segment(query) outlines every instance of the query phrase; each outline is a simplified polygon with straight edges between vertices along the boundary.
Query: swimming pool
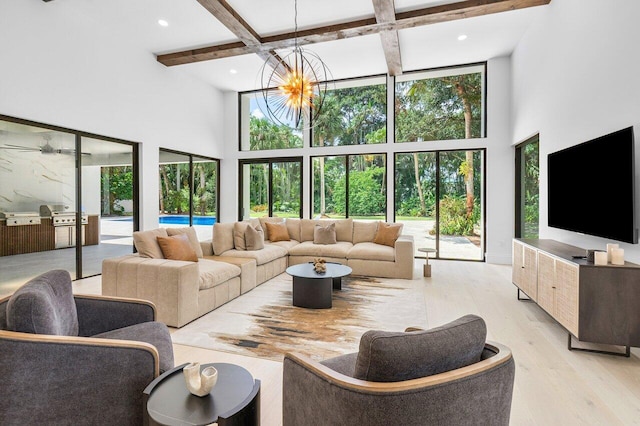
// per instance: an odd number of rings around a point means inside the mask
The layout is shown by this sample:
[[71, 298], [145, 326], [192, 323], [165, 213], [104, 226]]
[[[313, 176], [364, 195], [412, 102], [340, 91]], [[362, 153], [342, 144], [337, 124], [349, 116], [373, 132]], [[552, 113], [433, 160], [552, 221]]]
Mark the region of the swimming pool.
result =
[[[164, 216], [159, 216], [159, 224], [170, 224], [189, 225], [189, 216], [177, 215], [168, 215]], [[193, 216], [193, 225], [212, 225], [216, 223], [216, 218], [212, 216]]]

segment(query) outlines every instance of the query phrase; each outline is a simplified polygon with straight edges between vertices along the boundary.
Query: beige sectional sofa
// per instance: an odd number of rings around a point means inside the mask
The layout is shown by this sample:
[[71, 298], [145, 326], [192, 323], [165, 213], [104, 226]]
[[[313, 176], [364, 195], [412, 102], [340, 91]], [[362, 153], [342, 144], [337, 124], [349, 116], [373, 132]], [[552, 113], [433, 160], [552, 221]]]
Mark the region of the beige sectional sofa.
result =
[[[134, 241], [139, 253], [104, 260], [102, 270], [102, 293], [108, 295], [146, 299], [154, 302], [158, 311], [158, 320], [174, 327], [180, 327], [276, 276], [284, 272], [287, 266], [311, 261], [318, 257], [350, 266], [354, 275], [413, 279], [414, 244], [413, 237], [401, 235], [387, 245], [375, 243], [381, 222], [354, 221], [350, 219], [326, 220], [262, 218], [249, 220], [250, 225], [264, 233], [264, 248], [248, 250], [238, 243], [240, 223], [215, 223], [211, 241], [198, 242], [193, 228], [159, 229], [134, 233]], [[156, 241], [157, 237], [174, 236], [185, 233], [198, 261], [165, 259]], [[325, 227], [335, 223], [335, 243], [321, 245], [314, 242], [316, 226]], [[267, 223], [279, 224], [279, 230], [284, 226], [289, 239], [271, 242]]]
[[[261, 218], [252, 220], [255, 225], [259, 223], [265, 234], [265, 247], [261, 250], [250, 251], [237, 249], [234, 244], [234, 223], [215, 223], [210, 250], [203, 245], [204, 252], [215, 255], [210, 259], [222, 259], [228, 256], [255, 259], [257, 264], [257, 285], [285, 271], [287, 266], [311, 261], [315, 258], [321, 257], [330, 262], [337, 262], [351, 267], [354, 275], [362, 275], [378, 277], [413, 279], [414, 246], [413, 237], [400, 235], [393, 247], [374, 243], [380, 222], [376, 221], [368, 222], [349, 219], [299, 219]], [[336, 244], [314, 244], [315, 225], [325, 226], [335, 222]], [[271, 242], [266, 223], [285, 223], [290, 239], [286, 241]]]

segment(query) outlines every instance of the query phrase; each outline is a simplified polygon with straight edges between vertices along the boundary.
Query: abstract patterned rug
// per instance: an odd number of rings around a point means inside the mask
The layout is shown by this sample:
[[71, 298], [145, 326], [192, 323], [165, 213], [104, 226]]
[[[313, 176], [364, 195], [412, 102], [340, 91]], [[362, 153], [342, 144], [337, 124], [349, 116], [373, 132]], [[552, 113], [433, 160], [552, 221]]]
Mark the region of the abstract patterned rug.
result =
[[173, 343], [281, 361], [286, 352], [298, 352], [318, 360], [357, 351], [361, 335], [367, 330], [374, 329], [400, 331], [409, 326], [427, 327], [423, 280], [384, 279], [363, 277], [344, 277], [342, 290], [333, 290], [332, 309], [307, 309], [292, 306], [292, 276], [282, 274], [172, 333]]

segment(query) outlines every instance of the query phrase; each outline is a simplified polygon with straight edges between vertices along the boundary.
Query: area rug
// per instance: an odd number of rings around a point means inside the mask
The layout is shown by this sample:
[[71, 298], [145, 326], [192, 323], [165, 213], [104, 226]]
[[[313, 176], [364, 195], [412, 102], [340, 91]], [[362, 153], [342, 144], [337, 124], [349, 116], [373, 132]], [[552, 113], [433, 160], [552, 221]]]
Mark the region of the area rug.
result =
[[400, 331], [410, 326], [426, 327], [427, 322], [423, 280], [382, 279], [363, 277], [347, 277], [343, 279], [342, 290], [333, 290], [332, 309], [306, 309], [292, 306], [292, 276], [282, 274], [172, 333], [173, 343], [281, 361], [287, 352], [297, 352], [318, 360], [357, 351], [361, 334], [370, 329]]

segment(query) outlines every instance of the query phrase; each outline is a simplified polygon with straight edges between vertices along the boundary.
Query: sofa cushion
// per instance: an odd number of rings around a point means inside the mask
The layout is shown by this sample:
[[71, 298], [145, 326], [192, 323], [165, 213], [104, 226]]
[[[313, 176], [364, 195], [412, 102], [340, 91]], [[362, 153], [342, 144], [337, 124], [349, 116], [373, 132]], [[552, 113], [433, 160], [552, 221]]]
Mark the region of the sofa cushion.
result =
[[183, 227], [179, 228], [166, 228], [168, 236], [171, 236], [183, 234], [187, 235], [190, 243], [198, 258], [202, 258], [204, 256], [203, 251], [198, 238], [195, 228], [191, 227]]
[[157, 237], [169, 237], [165, 228], [159, 228], [154, 230], [142, 231], [137, 231], [133, 233], [134, 244], [137, 251], [140, 256], [149, 258], [162, 259], [164, 258], [162, 251], [157, 241]]
[[386, 261], [395, 262], [395, 248], [370, 242], [362, 242], [360, 243], [354, 244], [347, 254], [347, 259], [360, 259], [365, 260]]
[[259, 217], [259, 222], [265, 234], [264, 236], [265, 240], [270, 240], [270, 236], [267, 228], [266, 223], [282, 223], [284, 222], [284, 218], [276, 217], [261, 217], [260, 219]]
[[174, 367], [174, 359], [172, 342], [169, 331], [166, 325], [162, 323], [154, 321], [150, 321], [98, 334], [91, 337], [106, 339], [115, 339], [131, 341], [139, 341], [151, 344], [158, 350], [160, 373], [170, 370]]
[[317, 220], [307, 219], [301, 219], [300, 226], [301, 231], [300, 240], [301, 242], [308, 241], [313, 241], [314, 235], [315, 225], [318, 224], [322, 226], [325, 226], [331, 223], [335, 223], [336, 235], [336, 240], [341, 241], [352, 242], [353, 236], [353, 219], [349, 218], [350, 219], [321, 219]]
[[70, 336], [78, 336], [78, 324], [77, 309], [73, 296], [71, 278], [69, 272], [64, 270], [51, 270], [32, 279], [22, 286], [11, 296], [6, 306], [7, 326], [10, 331], [38, 334]]
[[428, 376], [467, 366], [480, 361], [486, 338], [486, 326], [483, 319], [475, 315], [467, 315], [452, 322], [433, 329], [408, 332], [367, 331], [362, 336], [356, 363], [354, 378], [377, 382], [398, 382]]
[[375, 237], [378, 225], [378, 221], [357, 221], [353, 223], [353, 244], [364, 242], [372, 242]]
[[358, 353], [356, 352], [338, 356], [321, 361], [319, 363], [339, 373], [350, 377], [354, 376], [356, 362]]
[[246, 250], [245, 233], [246, 229], [250, 226], [250, 222], [235, 222], [233, 230], [234, 248], [237, 250]]
[[253, 251], [244, 251], [232, 249], [224, 252], [223, 256], [247, 258], [255, 259], [258, 266], [272, 261], [287, 256], [287, 250], [275, 244], [269, 244], [265, 243], [265, 249]]
[[300, 225], [301, 219], [295, 218], [287, 218], [285, 222], [290, 238], [294, 240], [300, 241], [301, 238], [300, 233]]
[[286, 241], [291, 239], [290, 237], [285, 223], [271, 223], [267, 222], [266, 227], [268, 230], [269, 240], [274, 242], [281, 241]]
[[374, 243], [394, 247], [395, 242], [400, 235], [404, 224], [392, 224], [383, 222], [379, 222], [376, 234], [373, 240]]
[[224, 252], [228, 250], [234, 249], [234, 238], [233, 233], [234, 227], [234, 223], [215, 223], [213, 227], [212, 243], [213, 245], [214, 254], [219, 256]]
[[198, 265], [199, 269], [199, 289], [201, 290], [211, 288], [223, 283], [230, 279], [240, 275], [241, 271], [240, 267], [228, 263], [205, 259], [200, 260]]
[[314, 228], [314, 238], [313, 240], [314, 244], [336, 244], [337, 240], [336, 239], [335, 223], [331, 223], [324, 226], [320, 224], [316, 224]]
[[264, 232], [261, 227], [255, 228], [251, 225], [246, 227], [244, 234], [244, 238], [246, 246], [246, 250], [252, 251], [256, 250], [260, 250], [264, 248]]
[[198, 261], [198, 257], [192, 247], [186, 234], [181, 234], [168, 237], [157, 237], [158, 243], [162, 251], [164, 258], [172, 260], [178, 260], [196, 262]]
[[299, 244], [300, 244], [300, 242], [293, 239], [292, 239], [288, 241], [281, 241], [275, 242], [265, 241], [265, 245], [274, 245], [283, 248], [288, 251], [293, 247]]
[[305, 241], [289, 249], [289, 256], [303, 256], [324, 257], [328, 257], [346, 259], [348, 251], [353, 247], [352, 243], [339, 241], [335, 244], [325, 245], [315, 244], [311, 241]]

